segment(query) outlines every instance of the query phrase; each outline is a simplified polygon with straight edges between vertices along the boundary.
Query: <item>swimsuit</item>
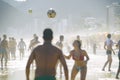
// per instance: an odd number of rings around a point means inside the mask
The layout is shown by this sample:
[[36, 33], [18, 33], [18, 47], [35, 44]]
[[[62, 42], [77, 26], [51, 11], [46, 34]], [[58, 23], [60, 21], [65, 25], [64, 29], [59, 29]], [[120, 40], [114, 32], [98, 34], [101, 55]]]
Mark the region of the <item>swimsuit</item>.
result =
[[78, 66], [76, 65], [75, 67], [77, 71], [79, 71], [84, 67]]
[[108, 54], [112, 54], [112, 51], [111, 50], [107, 50], [106, 53]]
[[57, 79], [53, 76], [39, 76], [41, 77], [37, 77], [33, 80], [55, 80]]
[[84, 58], [83, 54], [78, 54], [74, 53], [72, 57], [75, 61], [76, 59], [76, 58], [82, 61], [84, 60]]

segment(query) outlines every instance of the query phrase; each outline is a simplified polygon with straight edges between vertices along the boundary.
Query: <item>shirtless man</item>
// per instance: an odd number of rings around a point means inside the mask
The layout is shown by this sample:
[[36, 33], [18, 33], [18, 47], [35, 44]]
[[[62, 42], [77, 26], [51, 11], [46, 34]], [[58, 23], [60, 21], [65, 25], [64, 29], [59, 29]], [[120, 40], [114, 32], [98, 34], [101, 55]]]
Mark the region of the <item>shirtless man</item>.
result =
[[113, 42], [111, 39], [111, 34], [108, 34], [107, 37], [107, 39], [104, 44], [104, 48], [106, 51], [107, 56], [107, 60], [104, 65], [102, 69], [104, 71], [107, 64], [109, 63], [108, 70], [109, 71], [111, 71], [110, 67], [111, 69], [112, 59], [112, 51], [114, 55], [115, 53], [113, 49], [112, 50]]
[[29, 78], [30, 70], [30, 66], [34, 59], [36, 63], [35, 77], [34, 80], [56, 80], [55, 76], [56, 74], [56, 66], [59, 59], [62, 65], [63, 65], [65, 76], [65, 80], [68, 80], [68, 70], [65, 59], [64, 58], [62, 51], [51, 44], [51, 42], [53, 38], [53, 33], [51, 29], [45, 29], [43, 33], [44, 44], [42, 45], [40, 45], [35, 48], [34, 49], [31, 54], [27, 63], [26, 68], [26, 80], [30, 80]]

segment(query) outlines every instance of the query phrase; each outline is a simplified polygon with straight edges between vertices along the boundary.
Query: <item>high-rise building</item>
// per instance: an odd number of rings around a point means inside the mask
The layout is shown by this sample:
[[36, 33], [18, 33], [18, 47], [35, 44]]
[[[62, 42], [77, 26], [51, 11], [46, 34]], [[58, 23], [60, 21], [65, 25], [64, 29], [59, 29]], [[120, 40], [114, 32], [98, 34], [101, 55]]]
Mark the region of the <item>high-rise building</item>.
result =
[[110, 7], [109, 5], [109, 14], [108, 18], [109, 16], [108, 20], [109, 18], [109, 24], [108, 22], [110, 30], [113, 30], [111, 31], [115, 30], [114, 31], [119, 30], [120, 30], [120, 3], [112, 3]]

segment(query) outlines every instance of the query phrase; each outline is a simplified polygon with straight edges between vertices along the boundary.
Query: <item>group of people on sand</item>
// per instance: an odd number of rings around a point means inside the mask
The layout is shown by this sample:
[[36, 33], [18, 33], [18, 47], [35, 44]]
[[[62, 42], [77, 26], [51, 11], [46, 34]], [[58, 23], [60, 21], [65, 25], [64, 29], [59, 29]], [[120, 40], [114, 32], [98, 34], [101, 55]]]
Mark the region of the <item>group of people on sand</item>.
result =
[[[86, 80], [87, 68], [87, 64], [89, 60], [89, 57], [86, 51], [81, 48], [82, 42], [81, 40], [77, 39], [73, 41], [73, 49], [71, 50], [69, 55], [64, 55], [62, 51], [63, 45], [64, 36], [62, 35], [61, 34], [60, 39], [56, 44], [56, 46], [52, 44], [53, 36], [53, 32], [50, 28], [46, 28], [43, 32], [43, 37], [44, 43], [41, 45], [36, 46], [31, 53], [28, 60], [26, 67], [26, 80], [30, 80], [30, 66], [35, 59], [36, 68], [35, 72], [35, 76], [34, 80], [56, 80], [56, 67], [60, 62], [60, 77], [62, 77], [62, 67], [63, 67], [65, 78], [65, 80], [69, 80], [69, 75], [67, 64], [65, 59], [70, 59], [72, 57], [73, 61], [74, 59], [74, 64], [71, 73], [71, 78], [70, 80], [75, 80], [75, 78], [78, 72], [80, 71], [80, 80]], [[111, 38], [111, 34], [109, 34], [108, 33], [107, 38], [104, 44], [104, 49], [106, 50], [107, 60], [104, 65], [102, 69], [104, 72], [106, 67], [109, 63], [108, 70], [109, 71], [111, 71], [112, 57], [112, 53], [116, 54], [115, 53], [112, 47], [114, 44]], [[119, 63], [118, 70], [116, 75], [116, 79], [119, 79], [118, 74], [119, 76], [120, 68], [120, 41], [119, 41], [116, 46], [119, 48], [118, 55], [119, 59]], [[78, 37], [79, 39], [79, 36]]]
[[[7, 64], [9, 60], [16, 60], [16, 48], [18, 48], [20, 60], [23, 60], [23, 58], [25, 55], [25, 51], [26, 47], [27, 47], [25, 42], [23, 38], [22, 37], [18, 43], [17, 43], [16, 39], [13, 37], [9, 37], [8, 41], [7, 39], [7, 35], [5, 34], [4, 33], [1, 39], [0, 37], [0, 58], [1, 64], [0, 62], [1, 66], [1, 70], [2, 69], [5, 67], [7, 67]], [[36, 34], [34, 34], [34, 38], [30, 41], [29, 48], [28, 50], [32, 50], [35, 46], [35, 45], [39, 43], [38, 38]]]
[[[0, 54], [1, 66], [2, 70], [5, 65], [6, 68], [8, 61], [9, 60], [15, 60], [16, 58], [16, 49], [17, 43], [14, 37], [9, 37], [9, 40], [7, 40], [7, 36], [5, 33], [3, 36], [3, 39], [0, 38]], [[23, 47], [20, 47], [26, 45], [25, 44], [23, 40], [22, 38], [21, 40], [18, 45], [18, 46], [20, 50], [20, 53], [22, 51], [21, 48]], [[24, 43], [24, 45], [22, 44]]]
[[[31, 63], [32, 65], [34, 60], [35, 62], [36, 69], [35, 72], [35, 76], [34, 80], [56, 80], [56, 68], [58, 65], [60, 68], [60, 78], [62, 78], [62, 69], [63, 67], [65, 78], [65, 80], [69, 80], [69, 76], [68, 67], [65, 59], [69, 59], [72, 57], [73, 61], [74, 59], [74, 64], [72, 68], [70, 80], [75, 80], [76, 75], [80, 72], [80, 80], [86, 80], [87, 68], [87, 64], [89, 60], [89, 56], [87, 53], [87, 51], [81, 48], [82, 44], [82, 41], [80, 40], [80, 36], [77, 36], [77, 39], [74, 40], [72, 45], [73, 47], [73, 49], [68, 52], [71, 54], [67, 55], [63, 54], [62, 48], [63, 50], [63, 44], [64, 36], [60, 34], [59, 41], [56, 42], [56, 45], [53, 45], [52, 43], [53, 37], [53, 33], [52, 29], [48, 28], [46, 28], [43, 32], [43, 39], [44, 41], [42, 45], [37, 45], [41, 42], [38, 40], [38, 36], [35, 34], [34, 33], [33, 38], [30, 42], [28, 50], [31, 50], [31, 53], [28, 60], [26, 67], [26, 80], [30, 80], [30, 69]], [[105, 71], [106, 66], [109, 65], [108, 67], [108, 71], [111, 71], [112, 57], [112, 53], [116, 54], [115, 53], [112, 47], [113, 47], [114, 43], [111, 38], [111, 34], [109, 34], [108, 33], [107, 38], [104, 44], [104, 49], [106, 50], [107, 60], [103, 66], [102, 71]], [[7, 40], [7, 36], [5, 35], [3, 35], [3, 39], [0, 38], [0, 53], [1, 63], [1, 67], [3, 67], [3, 58], [5, 61], [4, 65], [7, 66], [8, 58], [9, 43]], [[23, 39], [24, 38], [21, 38], [18, 44], [18, 46], [20, 54], [20, 59], [22, 59], [24, 55], [24, 49], [26, 49], [26, 45]], [[119, 40], [116, 46], [119, 49], [118, 54], [119, 64], [118, 69], [116, 75], [116, 79], [119, 79], [120, 67], [120, 40]], [[58, 64], [59, 62], [59, 65]]]

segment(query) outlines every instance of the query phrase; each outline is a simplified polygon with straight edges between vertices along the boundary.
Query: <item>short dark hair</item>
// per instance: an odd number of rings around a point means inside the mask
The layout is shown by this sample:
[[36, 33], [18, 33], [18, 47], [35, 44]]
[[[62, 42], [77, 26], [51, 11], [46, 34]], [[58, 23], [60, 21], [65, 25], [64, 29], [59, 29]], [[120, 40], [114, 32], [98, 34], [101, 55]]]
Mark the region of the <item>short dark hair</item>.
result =
[[50, 28], [46, 28], [43, 32], [43, 39], [46, 40], [50, 40], [50, 42], [53, 38], [53, 32]]
[[111, 34], [108, 34], [107, 37], [110, 38], [111, 38]]

